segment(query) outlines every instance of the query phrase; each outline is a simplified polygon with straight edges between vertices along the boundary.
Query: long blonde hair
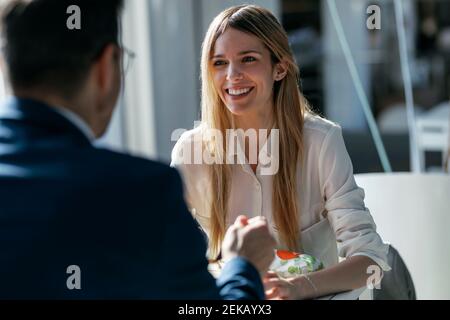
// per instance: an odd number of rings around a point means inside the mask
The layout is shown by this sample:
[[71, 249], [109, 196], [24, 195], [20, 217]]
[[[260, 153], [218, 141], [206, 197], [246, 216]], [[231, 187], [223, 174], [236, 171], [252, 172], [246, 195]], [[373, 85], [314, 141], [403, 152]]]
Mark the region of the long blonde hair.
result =
[[[297, 166], [302, 159], [303, 133], [304, 117], [310, 109], [306, 100], [300, 91], [298, 84], [300, 79], [299, 70], [290, 48], [286, 32], [272, 13], [266, 9], [253, 5], [242, 5], [229, 8], [218, 15], [211, 24], [207, 32], [202, 48], [201, 68], [202, 86], [202, 125], [208, 129], [218, 129], [224, 137], [227, 129], [231, 129], [233, 125], [232, 116], [222, 101], [213, 84], [210, 60], [213, 54], [216, 41], [229, 27], [258, 37], [271, 53], [273, 63], [285, 62], [287, 66], [287, 74], [285, 78], [274, 85], [274, 126], [279, 129], [280, 136], [279, 153], [279, 170], [273, 179], [273, 218], [279, 233], [281, 244], [291, 250], [298, 250], [300, 245], [299, 215], [298, 200], [298, 187], [296, 182]], [[226, 219], [230, 191], [231, 165], [227, 164], [212, 164], [210, 169], [211, 194], [209, 207], [211, 215], [209, 235], [210, 247], [210, 255], [214, 257], [218, 255], [226, 229]], [[215, 154], [226, 154], [226, 145], [209, 143], [209, 151]]]

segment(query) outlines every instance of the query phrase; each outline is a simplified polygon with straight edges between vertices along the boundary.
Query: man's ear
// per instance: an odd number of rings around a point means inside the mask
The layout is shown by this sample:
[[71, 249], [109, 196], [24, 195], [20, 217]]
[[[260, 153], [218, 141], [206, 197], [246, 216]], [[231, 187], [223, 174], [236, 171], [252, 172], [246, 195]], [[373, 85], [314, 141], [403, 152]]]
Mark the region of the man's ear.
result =
[[97, 87], [102, 95], [108, 94], [113, 86], [119, 66], [120, 54], [117, 46], [113, 44], [108, 44], [103, 50], [101, 54], [95, 63], [95, 66], [94, 66], [96, 74], [95, 78]]
[[282, 61], [275, 64], [274, 71], [274, 79], [275, 81], [279, 81], [283, 80], [286, 76], [288, 71], [288, 65], [286, 61]]
[[10, 83], [9, 78], [8, 80], [9, 75], [8, 74], [8, 70], [6, 66], [7, 65], [4, 58], [3, 54], [0, 53], [0, 69], [1, 75], [0, 73], [0, 78], [2, 81], [0, 81], [0, 86], [3, 81], [3, 87], [4, 88], [0, 88], [0, 92], [2, 92], [2, 91], [7, 95], [11, 92]]

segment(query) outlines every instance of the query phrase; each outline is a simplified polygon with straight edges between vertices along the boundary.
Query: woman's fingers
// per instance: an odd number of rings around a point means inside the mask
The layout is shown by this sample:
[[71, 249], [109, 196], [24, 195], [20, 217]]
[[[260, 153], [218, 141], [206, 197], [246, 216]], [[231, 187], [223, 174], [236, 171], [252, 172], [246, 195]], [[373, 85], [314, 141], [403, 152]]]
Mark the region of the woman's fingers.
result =
[[265, 291], [266, 299], [270, 300], [273, 299], [274, 299], [278, 297], [278, 288], [274, 287], [276, 288], [269, 289], [271, 290], [267, 290]]
[[240, 216], [236, 219], [234, 224], [238, 227], [243, 227], [247, 225], [248, 225], [248, 217], [243, 215]]
[[289, 288], [285, 287], [280, 287], [278, 290], [278, 295], [281, 300], [287, 300], [291, 299], [291, 294]]
[[284, 286], [284, 281], [280, 279], [276, 278], [268, 278], [270, 279], [265, 279], [263, 280], [264, 288], [267, 290], [269, 290], [276, 287], [280, 287]]
[[266, 294], [267, 299], [276, 299], [287, 300], [292, 298], [291, 285], [285, 280], [277, 278], [265, 278], [263, 282]]
[[268, 271], [265, 275], [264, 277], [267, 278], [279, 278], [277, 274], [278, 273], [276, 273], [272, 271]]
[[286, 300], [290, 299], [290, 293], [289, 288], [282, 286], [277, 286], [265, 291], [266, 299], [271, 300]]
[[264, 276], [262, 280], [264, 284], [267, 280], [268, 281], [272, 279], [279, 279], [278, 277], [268, 276]]
[[251, 224], [251, 223], [264, 222], [264, 223], [268, 221], [267, 220], [265, 217], [261, 216], [257, 216], [255, 217], [254, 217], [250, 219], [248, 219], [248, 223]]

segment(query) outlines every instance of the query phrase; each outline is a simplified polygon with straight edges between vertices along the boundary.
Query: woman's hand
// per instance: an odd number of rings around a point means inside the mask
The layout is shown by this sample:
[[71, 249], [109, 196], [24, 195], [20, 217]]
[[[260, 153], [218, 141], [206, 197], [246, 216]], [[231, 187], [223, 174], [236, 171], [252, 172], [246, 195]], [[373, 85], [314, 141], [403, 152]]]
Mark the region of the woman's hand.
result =
[[269, 271], [263, 279], [264, 286], [265, 288], [266, 298], [270, 300], [299, 300], [303, 298], [301, 293], [303, 289], [301, 283], [295, 280], [298, 278], [290, 279], [283, 279], [279, 277], [276, 273]]

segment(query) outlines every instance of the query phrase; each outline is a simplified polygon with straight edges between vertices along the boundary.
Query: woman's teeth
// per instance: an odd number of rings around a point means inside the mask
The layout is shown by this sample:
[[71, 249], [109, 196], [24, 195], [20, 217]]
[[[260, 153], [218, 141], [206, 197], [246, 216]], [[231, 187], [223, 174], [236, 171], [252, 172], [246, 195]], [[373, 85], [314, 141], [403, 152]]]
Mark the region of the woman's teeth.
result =
[[243, 89], [236, 89], [238, 90], [233, 89], [229, 89], [227, 90], [229, 94], [233, 96], [237, 96], [246, 94], [251, 91], [251, 88], [247, 88]]

